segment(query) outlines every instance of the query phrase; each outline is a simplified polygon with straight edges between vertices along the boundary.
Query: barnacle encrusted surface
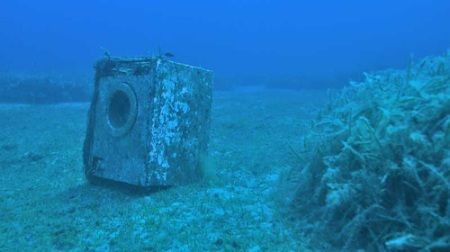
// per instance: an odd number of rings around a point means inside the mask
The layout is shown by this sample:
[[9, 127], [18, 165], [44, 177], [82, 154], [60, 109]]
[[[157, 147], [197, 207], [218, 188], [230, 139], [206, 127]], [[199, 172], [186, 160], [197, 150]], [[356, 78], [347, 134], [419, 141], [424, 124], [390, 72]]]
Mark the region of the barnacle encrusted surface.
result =
[[322, 242], [326, 241], [337, 247], [348, 249], [368, 248], [377, 250], [450, 248], [450, 52], [443, 56], [427, 58], [415, 63], [411, 63], [406, 70], [390, 70], [366, 75], [363, 82], [355, 83], [341, 92], [320, 114], [311, 129], [311, 133], [304, 138], [305, 164], [292, 170], [290, 179], [298, 186], [292, 198], [293, 207], [303, 224], [303, 230]]

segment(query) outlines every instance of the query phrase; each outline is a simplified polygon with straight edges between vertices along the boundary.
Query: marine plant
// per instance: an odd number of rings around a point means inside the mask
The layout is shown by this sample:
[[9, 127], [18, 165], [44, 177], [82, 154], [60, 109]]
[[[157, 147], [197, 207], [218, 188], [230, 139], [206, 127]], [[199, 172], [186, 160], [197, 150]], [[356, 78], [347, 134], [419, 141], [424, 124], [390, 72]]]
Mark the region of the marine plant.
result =
[[301, 231], [311, 235], [312, 240], [345, 250], [366, 249], [370, 251], [413, 251], [417, 250], [432, 251], [450, 251], [450, 51], [443, 56], [426, 58], [418, 62], [412, 62], [406, 70], [388, 70], [365, 75], [364, 81], [357, 83], [353, 82], [332, 100], [318, 115], [304, 141], [302, 156], [304, 163], [291, 171], [287, 183], [295, 184], [296, 188], [291, 196], [292, 208], [300, 223]]

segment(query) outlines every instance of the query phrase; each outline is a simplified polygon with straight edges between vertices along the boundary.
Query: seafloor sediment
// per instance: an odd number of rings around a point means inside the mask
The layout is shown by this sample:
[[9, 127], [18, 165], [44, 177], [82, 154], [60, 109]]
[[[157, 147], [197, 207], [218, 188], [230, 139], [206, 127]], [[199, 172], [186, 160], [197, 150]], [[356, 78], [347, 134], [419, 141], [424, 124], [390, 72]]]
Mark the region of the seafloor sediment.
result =
[[300, 149], [300, 137], [324, 100], [324, 92], [286, 92], [263, 91], [254, 93], [216, 93], [214, 97], [209, 158], [204, 164], [206, 177], [204, 182], [147, 194], [133, 192], [128, 189], [90, 185], [85, 181], [82, 164], [82, 144], [85, 132], [88, 104], [34, 105], [0, 105], [0, 201], [0, 250], [11, 251], [88, 250], [109, 251], [133, 250], [154, 251], [168, 250], [181, 251], [233, 250], [268, 251], [306, 250], [306, 242], [278, 209], [283, 196], [279, 196], [279, 176], [300, 163], [294, 150]]

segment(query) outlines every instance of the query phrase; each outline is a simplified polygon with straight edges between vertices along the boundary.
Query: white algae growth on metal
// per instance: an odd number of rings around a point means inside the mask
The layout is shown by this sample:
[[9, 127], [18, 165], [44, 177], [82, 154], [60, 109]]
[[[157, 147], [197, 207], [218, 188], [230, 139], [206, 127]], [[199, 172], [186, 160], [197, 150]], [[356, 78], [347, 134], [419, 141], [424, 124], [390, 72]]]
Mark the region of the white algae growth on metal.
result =
[[96, 69], [96, 85], [90, 113], [88, 129], [85, 146], [85, 158], [86, 174], [88, 178], [104, 178], [140, 186], [162, 186], [182, 184], [197, 180], [201, 174], [199, 170], [201, 156], [206, 154], [209, 130], [211, 102], [212, 71], [176, 63], [160, 57], [140, 59], [106, 59], [99, 62]]

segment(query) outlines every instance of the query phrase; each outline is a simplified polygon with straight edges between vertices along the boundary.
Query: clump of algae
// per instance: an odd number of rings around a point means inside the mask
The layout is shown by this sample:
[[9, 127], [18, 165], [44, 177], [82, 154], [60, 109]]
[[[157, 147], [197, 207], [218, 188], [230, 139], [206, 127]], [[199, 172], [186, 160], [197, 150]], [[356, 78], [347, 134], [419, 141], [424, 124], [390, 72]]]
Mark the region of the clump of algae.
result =
[[305, 164], [291, 171], [288, 183], [297, 185], [290, 202], [299, 220], [302, 231], [310, 235], [313, 240], [346, 250], [365, 248], [369, 251], [411, 251], [419, 250], [430, 251], [450, 251], [450, 51], [443, 56], [426, 58], [418, 62], [411, 62], [406, 70], [389, 70], [365, 75], [365, 80], [360, 83], [352, 83], [335, 98], [320, 112], [304, 142], [303, 157]]
[[206, 154], [201, 154], [200, 156], [200, 160], [198, 168], [198, 171], [202, 179], [202, 183], [206, 185], [214, 185], [218, 183], [219, 181], [217, 174], [217, 168], [215, 160], [210, 156]]

